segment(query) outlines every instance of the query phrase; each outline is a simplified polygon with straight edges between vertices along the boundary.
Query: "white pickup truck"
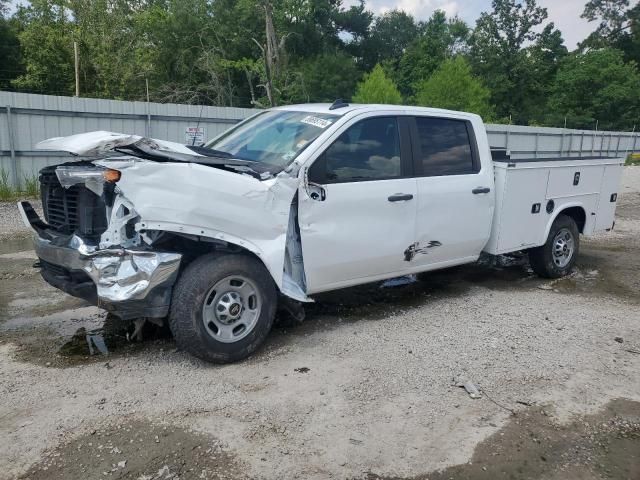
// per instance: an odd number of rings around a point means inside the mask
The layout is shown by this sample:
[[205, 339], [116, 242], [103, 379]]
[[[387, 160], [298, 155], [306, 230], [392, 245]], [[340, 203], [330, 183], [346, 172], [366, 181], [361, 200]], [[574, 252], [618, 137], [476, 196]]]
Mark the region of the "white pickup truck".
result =
[[273, 324], [277, 306], [308, 302], [320, 292], [473, 262], [484, 252], [495, 255], [527, 250], [533, 270], [544, 277], [561, 277], [571, 270], [579, 250], [580, 236], [612, 229], [623, 158], [510, 159], [506, 154], [494, 159], [481, 118], [473, 114], [424, 108], [381, 105], [351, 105], [338, 101], [333, 104], [311, 104], [262, 110], [203, 146], [188, 146], [126, 134], [95, 132], [41, 141], [38, 148], [69, 152], [79, 157], [77, 162], [43, 169], [40, 174], [44, 221], [26, 201], [18, 204], [24, 220], [35, 232], [35, 248], [44, 279], [52, 285], [95, 304], [125, 319], [167, 317], [178, 346], [205, 360], [218, 363], [239, 360], [251, 354], [264, 342]]

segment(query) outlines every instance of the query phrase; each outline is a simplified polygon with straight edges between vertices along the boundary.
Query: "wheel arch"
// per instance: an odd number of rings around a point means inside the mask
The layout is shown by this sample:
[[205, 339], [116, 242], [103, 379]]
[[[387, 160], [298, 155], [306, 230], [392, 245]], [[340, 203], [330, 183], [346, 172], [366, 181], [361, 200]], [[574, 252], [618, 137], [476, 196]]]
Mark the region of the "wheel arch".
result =
[[586, 211], [583, 205], [577, 202], [563, 205], [555, 211], [548, 221], [542, 243], [546, 242], [548, 236], [552, 226], [556, 219], [561, 215], [566, 215], [573, 219], [576, 223], [579, 233], [584, 233], [584, 231], [587, 219]]
[[[150, 233], [159, 238], [153, 241], [153, 245], [165, 246], [186, 255], [189, 263], [202, 255], [219, 251], [230, 253], [245, 254], [257, 258], [270, 273], [274, 281], [278, 285], [278, 278], [269, 264], [265, 259], [265, 252], [259, 246], [248, 240], [226, 234], [209, 232], [204, 229], [179, 227], [180, 228], [172, 228], [166, 225], [148, 225], [142, 224], [140, 231], [141, 235], [153, 238]], [[153, 227], [153, 230], [144, 230], [145, 227]]]
[[187, 265], [203, 255], [214, 253], [227, 253], [250, 256], [258, 260], [270, 275], [276, 288], [280, 293], [298, 301], [311, 301], [297, 289], [285, 278], [283, 270], [284, 262], [284, 251], [280, 256], [277, 246], [268, 251], [251, 241], [230, 235], [221, 234], [213, 235], [207, 235], [208, 232], [196, 228], [192, 233], [186, 229], [166, 229], [155, 230], [165, 236], [161, 245], [167, 245], [168, 248], [183, 254], [184, 260], [178, 275], [182, 274]]

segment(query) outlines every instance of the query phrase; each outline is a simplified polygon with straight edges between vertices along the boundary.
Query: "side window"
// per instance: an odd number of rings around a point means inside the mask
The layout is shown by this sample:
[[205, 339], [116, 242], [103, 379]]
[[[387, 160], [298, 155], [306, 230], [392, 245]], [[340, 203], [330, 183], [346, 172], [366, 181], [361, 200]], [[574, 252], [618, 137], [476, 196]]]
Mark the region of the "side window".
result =
[[323, 154], [323, 162], [326, 166], [325, 178], [327, 183], [341, 183], [401, 177], [400, 139], [397, 119], [393, 117], [378, 117], [363, 120], [354, 125], [342, 134]]
[[419, 172], [424, 176], [435, 176], [468, 174], [477, 173], [470, 136], [468, 129], [468, 121], [426, 117], [415, 117], [417, 129], [419, 150], [417, 155]]

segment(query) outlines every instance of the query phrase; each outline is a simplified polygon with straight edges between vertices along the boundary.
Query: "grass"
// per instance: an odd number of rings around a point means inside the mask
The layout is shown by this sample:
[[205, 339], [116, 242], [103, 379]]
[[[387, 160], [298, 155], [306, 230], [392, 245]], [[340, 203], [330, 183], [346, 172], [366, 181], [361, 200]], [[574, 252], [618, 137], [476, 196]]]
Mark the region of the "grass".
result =
[[633, 153], [628, 155], [626, 160], [625, 165], [640, 165], [640, 154], [636, 153]]
[[22, 184], [18, 189], [9, 182], [9, 172], [3, 169], [0, 169], [0, 201], [15, 201], [22, 198], [38, 198], [40, 194], [39, 189], [39, 183], [37, 175], [25, 175]]

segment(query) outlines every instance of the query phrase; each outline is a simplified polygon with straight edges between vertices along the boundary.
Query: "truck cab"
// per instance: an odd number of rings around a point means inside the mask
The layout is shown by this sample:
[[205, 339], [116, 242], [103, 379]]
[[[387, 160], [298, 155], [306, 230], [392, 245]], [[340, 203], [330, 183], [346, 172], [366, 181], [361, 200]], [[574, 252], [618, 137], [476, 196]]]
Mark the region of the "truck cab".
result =
[[35, 247], [44, 279], [56, 287], [87, 300], [123, 318], [166, 318], [179, 346], [210, 362], [228, 362], [247, 357], [263, 343], [271, 328], [278, 303], [289, 308], [311, 301], [317, 293], [476, 261], [483, 251], [492, 255], [524, 250], [530, 254], [532, 268], [543, 277], [558, 277], [570, 273], [579, 250], [579, 235], [612, 229], [622, 160], [609, 158], [513, 159], [506, 152], [494, 161], [483, 122], [478, 115], [427, 108], [383, 105], [349, 105], [339, 100], [333, 104], [315, 104], [280, 107], [259, 112], [202, 146], [188, 146], [126, 134], [95, 132], [47, 140], [37, 146], [42, 149], [67, 151], [82, 160], [43, 170], [41, 174], [44, 221], [26, 201], [18, 204], [26, 224], [34, 230]]

